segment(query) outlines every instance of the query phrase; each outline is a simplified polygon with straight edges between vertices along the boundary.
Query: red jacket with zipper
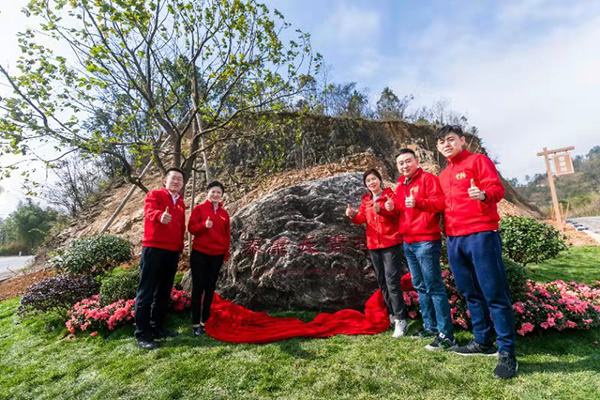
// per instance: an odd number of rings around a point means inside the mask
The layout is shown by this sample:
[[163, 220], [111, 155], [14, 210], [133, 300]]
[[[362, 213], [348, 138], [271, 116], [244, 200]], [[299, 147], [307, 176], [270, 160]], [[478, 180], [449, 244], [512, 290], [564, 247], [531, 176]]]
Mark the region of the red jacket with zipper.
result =
[[[184, 246], [185, 222], [185, 205], [180, 196], [174, 204], [171, 193], [165, 188], [157, 190], [153, 190], [148, 193], [145, 199], [144, 214], [145, 214], [144, 235], [142, 243], [142, 247], [151, 247], [173, 251], [182, 251]], [[172, 217], [171, 221], [167, 224], [162, 224], [160, 220], [167, 207]]]
[[[463, 150], [453, 158], [448, 160], [448, 166], [440, 173], [439, 178], [445, 197], [444, 223], [447, 235], [452, 236], [462, 236], [479, 232], [497, 230], [500, 218], [497, 209], [497, 204], [504, 196], [505, 192], [494, 163], [486, 156], [482, 154], [473, 154], [467, 150]], [[486, 197], [484, 201], [474, 200], [469, 197], [468, 191], [471, 185], [472, 178], [478, 188], [485, 191]]]
[[403, 243], [398, 228], [398, 212], [396, 209], [389, 213], [385, 208], [385, 204], [388, 198], [394, 199], [395, 195], [391, 188], [385, 188], [380, 196], [376, 201], [380, 207], [380, 211], [378, 215], [373, 208], [374, 203], [371, 193], [363, 195], [361, 204], [356, 215], [351, 219], [352, 223], [359, 225], [366, 223], [367, 248], [370, 250], [381, 249], [397, 245]]
[[[418, 168], [410, 180], [402, 176], [398, 180], [399, 184], [396, 189], [396, 195], [395, 206], [400, 212], [399, 221], [399, 229], [403, 239], [406, 243], [410, 243], [426, 241], [435, 241], [441, 239], [440, 214], [444, 209], [444, 194], [441, 188], [438, 178], [434, 175]], [[410, 196], [411, 189], [415, 200], [415, 208], [407, 208], [405, 204], [405, 198]]]
[[[224, 209], [221, 202], [215, 211], [213, 204], [210, 200], [206, 200], [205, 202], [194, 207], [188, 225], [188, 231], [194, 235], [193, 245], [193, 249], [208, 255], [225, 255], [225, 261], [229, 260], [231, 239], [230, 228], [230, 218], [228, 213]], [[210, 228], [206, 228], [206, 222], [209, 217], [213, 224]]]

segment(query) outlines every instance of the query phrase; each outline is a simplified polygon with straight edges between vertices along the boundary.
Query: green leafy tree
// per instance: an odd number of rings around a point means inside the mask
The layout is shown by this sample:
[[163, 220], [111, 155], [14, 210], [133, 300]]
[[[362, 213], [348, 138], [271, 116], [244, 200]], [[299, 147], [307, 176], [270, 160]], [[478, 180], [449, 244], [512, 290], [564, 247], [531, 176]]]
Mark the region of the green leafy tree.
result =
[[[5, 112], [0, 122], [0, 141], [3, 151], [22, 155], [35, 154], [33, 143], [48, 143], [54, 145], [61, 156], [46, 161], [50, 164], [70, 152], [80, 152], [91, 156], [109, 155], [121, 161], [127, 179], [147, 191], [133, 168], [146, 157], [151, 156], [163, 172], [170, 166], [182, 167], [188, 178], [198, 155], [222, 141], [232, 139], [236, 132], [228, 128], [260, 113], [279, 111], [297, 96], [321, 64], [321, 56], [312, 52], [309, 35], [300, 31], [288, 33], [290, 26], [280, 13], [252, 0], [135, 0], [123, 1], [101, 0], [31, 0], [24, 9], [25, 15], [43, 20], [40, 31], [26, 30], [19, 37], [22, 56], [17, 65], [18, 74], [12, 75], [0, 65], [0, 72], [14, 91], [14, 96], [2, 99], [1, 107]], [[63, 45], [44, 46], [42, 36]], [[4, 175], [16, 166], [8, 165], [3, 168]], [[285, 43], [282, 39], [283, 35], [296, 38]], [[170, 146], [160, 146], [166, 140]]]
[[366, 117], [370, 115], [369, 108], [368, 94], [366, 90], [358, 90], [356, 81], [351, 83], [339, 84], [332, 83], [326, 86], [324, 89], [321, 101], [325, 104], [328, 104], [326, 108], [332, 116]]
[[20, 202], [16, 210], [11, 213], [3, 225], [3, 238], [7, 243], [11, 243], [19, 242], [24, 243], [29, 251], [34, 250], [41, 244], [50, 230], [54, 222], [58, 220], [59, 216], [57, 210], [48, 209], [43, 208], [28, 198], [25, 202]]
[[414, 95], [407, 95], [400, 99], [389, 87], [385, 87], [382, 92], [376, 106], [377, 118], [385, 120], [399, 120], [404, 119], [407, 107], [414, 98]]

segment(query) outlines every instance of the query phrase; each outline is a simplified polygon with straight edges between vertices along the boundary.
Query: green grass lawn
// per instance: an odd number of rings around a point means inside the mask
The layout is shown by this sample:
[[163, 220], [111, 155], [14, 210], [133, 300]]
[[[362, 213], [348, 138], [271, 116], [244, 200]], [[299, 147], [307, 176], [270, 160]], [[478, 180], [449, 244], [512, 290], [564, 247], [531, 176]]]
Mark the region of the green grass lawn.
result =
[[[422, 348], [427, 342], [405, 338], [395, 341], [388, 332], [372, 336], [337, 336], [326, 339], [293, 339], [276, 343], [261, 345], [223, 343], [206, 336], [199, 338], [192, 337], [187, 314], [172, 315], [169, 328], [180, 331], [180, 337], [165, 341], [160, 349], [149, 353], [138, 349], [132, 336], [133, 328], [127, 327], [102, 338], [82, 336], [69, 340], [63, 327], [47, 316], [15, 324], [18, 299], [0, 302], [0, 398], [145, 398], [161, 399], [184, 398], [331, 398], [468, 399], [477, 398], [554, 399], [593, 399], [600, 393], [600, 344], [600, 330], [553, 332], [519, 339], [517, 351], [520, 367], [519, 376], [512, 381], [499, 381], [491, 375], [497, 359], [493, 357], [467, 358], [450, 353], [430, 352]], [[590, 282], [596, 279], [600, 253], [595, 249], [572, 249], [560, 259], [534, 267], [536, 279], [560, 279]], [[278, 314], [310, 319], [314, 313], [289, 313]], [[472, 337], [467, 331], [459, 331], [457, 337], [462, 343]], [[412, 321], [411, 330], [417, 329], [418, 322]]]
[[593, 246], [591, 247], [573, 247], [568, 250], [561, 253], [557, 258], [546, 261], [540, 264], [533, 264], [527, 265], [527, 269], [531, 272], [531, 279], [542, 282], [546, 282], [561, 279], [565, 281], [574, 281], [580, 283], [591, 283], [600, 280], [600, 246]]

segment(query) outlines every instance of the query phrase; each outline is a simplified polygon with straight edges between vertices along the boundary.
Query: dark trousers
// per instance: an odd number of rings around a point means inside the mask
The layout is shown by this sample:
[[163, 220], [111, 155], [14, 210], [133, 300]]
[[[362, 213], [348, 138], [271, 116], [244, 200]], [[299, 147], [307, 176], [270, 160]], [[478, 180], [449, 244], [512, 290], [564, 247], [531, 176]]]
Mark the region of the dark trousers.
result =
[[378, 283], [384, 298], [388, 313], [397, 319], [405, 319], [405, 305], [402, 290], [400, 284], [401, 270], [405, 268], [406, 263], [401, 244], [382, 249], [369, 250]]
[[164, 327], [166, 314], [167, 309], [179, 259], [179, 252], [166, 250], [152, 247], [143, 247], [140, 264], [140, 278], [136, 296], [135, 313], [135, 336], [139, 338], [151, 338], [153, 331]]
[[493, 330], [495, 329], [499, 351], [514, 355], [516, 338], [513, 311], [510, 298], [509, 286], [504, 265], [502, 259], [502, 246], [499, 234], [494, 231], [486, 231], [463, 236], [447, 237], [448, 259], [457, 287], [466, 300], [473, 326], [473, 333], [476, 341], [483, 345], [491, 345], [493, 341]]
[[190, 261], [192, 276], [192, 301], [191, 306], [192, 324], [197, 325], [201, 323], [206, 323], [210, 316], [210, 310], [220, 270], [223, 263], [225, 255], [211, 255], [205, 254], [196, 250], [192, 250]]

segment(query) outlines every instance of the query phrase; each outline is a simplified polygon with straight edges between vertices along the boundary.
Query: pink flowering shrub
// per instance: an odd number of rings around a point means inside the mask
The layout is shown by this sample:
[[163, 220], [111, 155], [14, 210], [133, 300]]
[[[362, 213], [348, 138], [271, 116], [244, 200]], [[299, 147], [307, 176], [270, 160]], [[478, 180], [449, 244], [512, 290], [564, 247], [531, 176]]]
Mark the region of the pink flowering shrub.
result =
[[[545, 283], [539, 283], [532, 280], [525, 280], [524, 285], [511, 292], [515, 317], [515, 327], [518, 334], [524, 336], [532, 332], [553, 329], [560, 331], [567, 329], [587, 329], [600, 327], [600, 280], [592, 285], [579, 284], [574, 282], [567, 283], [561, 280]], [[453, 323], [464, 328], [470, 328], [470, 318], [464, 298], [460, 295], [449, 270], [442, 270], [442, 277], [447, 290]], [[417, 292], [403, 292], [409, 318], [415, 318], [420, 310]]]
[[528, 290], [522, 297], [513, 302], [517, 333], [523, 336], [537, 328], [542, 330], [553, 329], [560, 331], [567, 329], [587, 329], [600, 327], [600, 280], [593, 285], [580, 284], [573, 282], [567, 283], [561, 280], [545, 283], [538, 283], [529, 279], [526, 283]]
[[[92, 331], [91, 336], [96, 336], [99, 330], [107, 330], [112, 331], [119, 327], [132, 324], [134, 320], [135, 310], [135, 299], [125, 300], [121, 299], [105, 306], [101, 306], [97, 294], [89, 298], [78, 302], [74, 306], [68, 313], [69, 318], [65, 325], [70, 333], [75, 333], [79, 331]], [[191, 307], [191, 297], [189, 293], [179, 290], [173, 289], [171, 293], [170, 306], [176, 311], [182, 311]]]

